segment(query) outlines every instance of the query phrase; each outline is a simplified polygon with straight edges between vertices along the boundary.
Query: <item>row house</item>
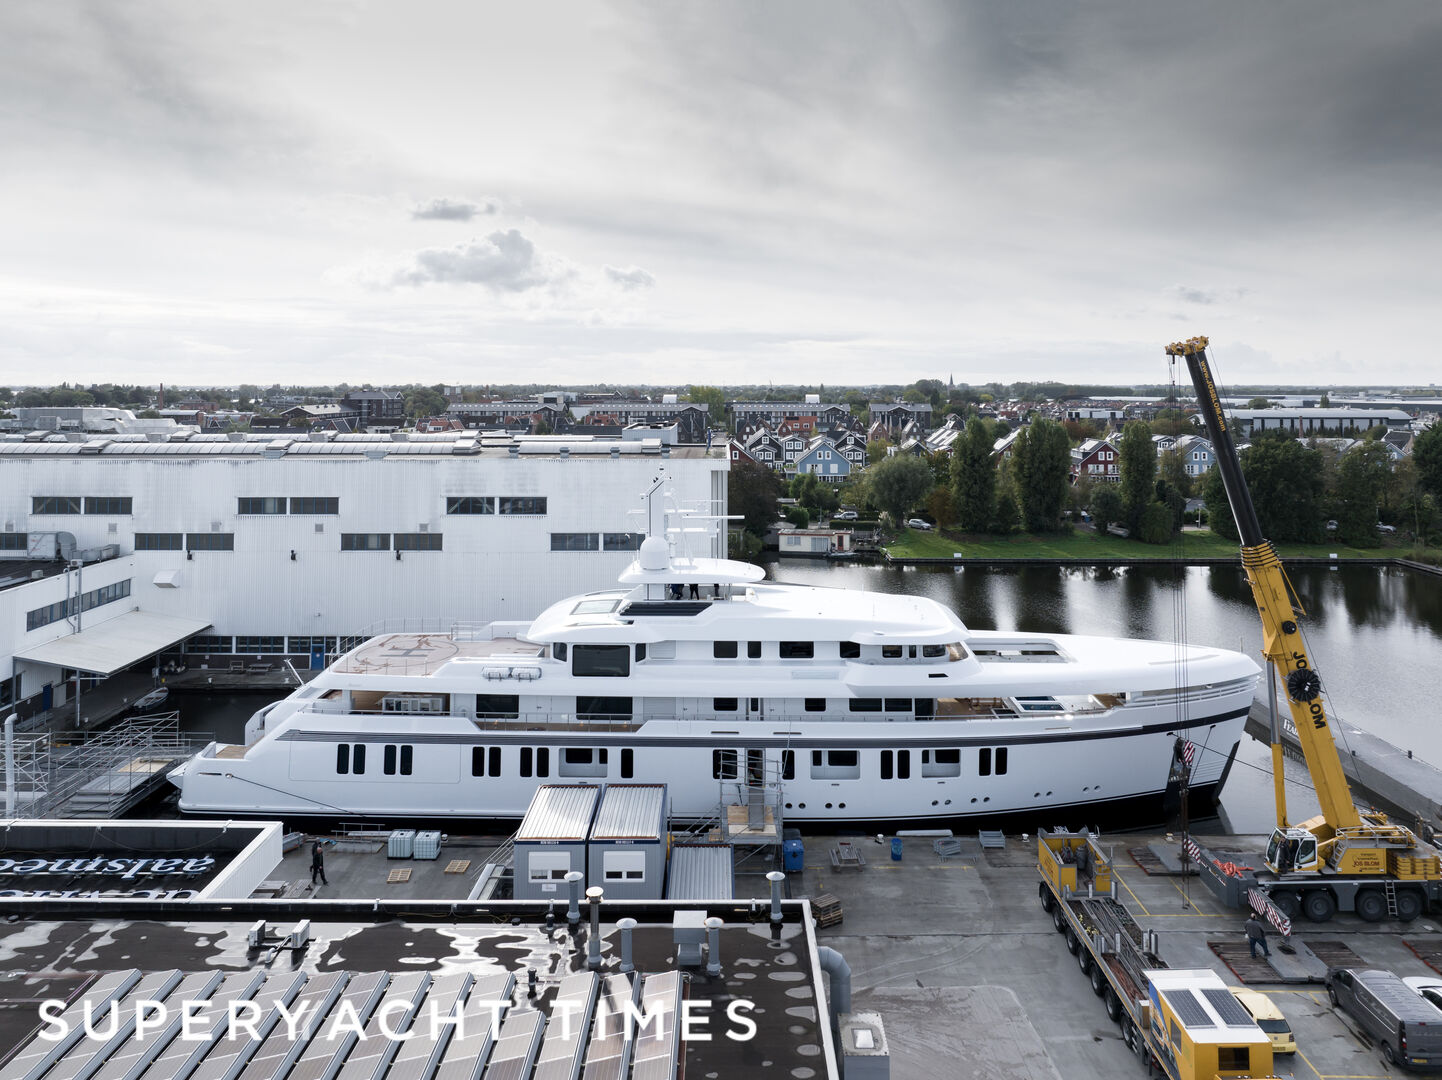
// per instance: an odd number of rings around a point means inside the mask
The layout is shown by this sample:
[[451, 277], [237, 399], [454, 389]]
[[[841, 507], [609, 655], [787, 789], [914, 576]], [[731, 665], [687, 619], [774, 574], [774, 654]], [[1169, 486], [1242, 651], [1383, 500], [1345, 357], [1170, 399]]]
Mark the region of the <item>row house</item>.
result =
[[493, 429], [534, 431], [542, 422], [554, 431], [565, 414], [565, 407], [549, 403], [540, 403], [533, 401], [455, 402], [448, 407], [446, 415], [460, 420], [466, 429], [480, 430]]
[[932, 427], [932, 407], [929, 402], [911, 403], [898, 401], [887, 403], [870, 403], [869, 408], [869, 415], [872, 427], [879, 423], [893, 436], [898, 435], [909, 425], [914, 424], [924, 432]]
[[1013, 455], [1014, 448], [1017, 441], [1026, 429], [1022, 427], [1018, 427], [995, 440], [993, 445], [992, 456], [993, 460], [1010, 460]]
[[725, 407], [733, 428], [739, 432], [760, 423], [774, 429], [788, 421], [804, 421], [811, 432], [849, 426], [854, 422], [849, 407], [838, 403], [822, 403], [818, 395], [807, 395], [806, 400], [799, 402], [771, 402], [737, 401], [728, 402]]
[[797, 475], [814, 474], [822, 481], [830, 483], [840, 483], [849, 478], [852, 464], [841, 450], [826, 435], [818, 435], [810, 441], [796, 460], [794, 468]]
[[1115, 445], [1105, 439], [1087, 439], [1071, 450], [1072, 463], [1069, 477], [1073, 485], [1083, 478], [1095, 481], [1120, 482], [1119, 453]]
[[1211, 468], [1215, 460], [1212, 444], [1207, 439], [1197, 436], [1182, 436], [1176, 440], [1172, 448], [1181, 456], [1186, 473], [1189, 477], [1196, 478], [1203, 476]]
[[625, 428], [635, 425], [675, 425], [677, 432], [677, 441], [682, 444], [703, 445], [707, 443], [710, 424], [709, 405], [702, 403], [672, 401], [659, 402], [637, 401], [613, 401], [590, 405], [577, 405], [572, 407], [573, 420], [592, 426], [598, 425]]

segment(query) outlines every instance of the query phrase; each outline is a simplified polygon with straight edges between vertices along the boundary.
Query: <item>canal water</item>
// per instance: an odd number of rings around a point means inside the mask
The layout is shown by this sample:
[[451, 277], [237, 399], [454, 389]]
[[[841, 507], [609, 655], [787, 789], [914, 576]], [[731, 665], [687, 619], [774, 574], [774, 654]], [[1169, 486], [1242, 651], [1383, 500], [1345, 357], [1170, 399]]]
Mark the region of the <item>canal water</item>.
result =
[[[1115, 569], [1032, 566], [1010, 569], [895, 568], [785, 558], [768, 562], [768, 576], [776, 580], [845, 589], [923, 595], [954, 609], [969, 627], [1175, 640], [1260, 654], [1260, 622], [1240, 567], [1134, 567]], [[1323, 680], [1328, 708], [1343, 739], [1353, 729], [1367, 730], [1442, 767], [1442, 712], [1436, 704], [1442, 673], [1442, 578], [1392, 567], [1344, 566], [1338, 569], [1307, 566], [1288, 571], [1307, 614], [1302, 622], [1310, 656]], [[1269, 753], [1264, 745], [1246, 738], [1221, 799], [1223, 826], [1238, 832], [1269, 831], [1274, 815]], [[172, 696], [186, 730], [241, 742], [246, 718], [279, 694], [177, 694]], [[1287, 763], [1289, 809], [1295, 821], [1316, 809], [1304, 767]]]

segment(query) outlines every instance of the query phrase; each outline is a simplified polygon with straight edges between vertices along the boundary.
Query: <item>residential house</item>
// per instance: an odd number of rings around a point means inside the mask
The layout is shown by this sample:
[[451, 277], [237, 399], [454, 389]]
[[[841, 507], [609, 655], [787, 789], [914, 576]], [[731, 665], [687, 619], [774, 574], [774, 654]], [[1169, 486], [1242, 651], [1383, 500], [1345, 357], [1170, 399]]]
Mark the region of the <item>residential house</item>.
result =
[[770, 402], [738, 401], [728, 402], [725, 407], [727, 415], [738, 432], [757, 423], [763, 423], [775, 429], [788, 420], [808, 420], [810, 431], [848, 425], [853, 421], [849, 407], [838, 403], [822, 403], [819, 395], [809, 394], [800, 402]]
[[402, 392], [366, 388], [348, 391], [341, 399], [342, 406], [356, 412], [358, 416], [358, 431], [394, 431], [405, 424], [405, 402]]
[[748, 462], [754, 464], [761, 464], [743, 442], [734, 438], [727, 442], [727, 456], [733, 467], [743, 462]]
[[1025, 427], [1018, 427], [997, 439], [993, 443], [992, 458], [1002, 460], [1009, 460], [1012, 456], [1015, 444], [1025, 430]]
[[1071, 451], [1072, 463], [1070, 473], [1071, 482], [1075, 484], [1083, 477], [1095, 481], [1120, 482], [1119, 453], [1114, 444], [1105, 439], [1087, 439]]
[[763, 425], [751, 432], [744, 442], [744, 448], [752, 459], [777, 471], [784, 471], [785, 463], [785, 452], [781, 440]]
[[826, 434], [834, 446], [851, 464], [854, 472], [863, 468], [867, 463], [867, 452], [866, 441], [862, 434], [852, 429], [834, 429]]
[[1199, 436], [1183, 436], [1175, 440], [1174, 448], [1182, 458], [1186, 473], [1189, 477], [1198, 478], [1206, 474], [1216, 460], [1211, 442]]
[[797, 475], [811, 473], [827, 483], [839, 483], [850, 477], [851, 463], [825, 435], [814, 437], [795, 461], [795, 471]]
[[564, 405], [527, 401], [455, 402], [448, 407], [446, 415], [460, 420], [467, 429], [486, 430], [533, 431], [543, 423], [554, 432], [565, 413]]

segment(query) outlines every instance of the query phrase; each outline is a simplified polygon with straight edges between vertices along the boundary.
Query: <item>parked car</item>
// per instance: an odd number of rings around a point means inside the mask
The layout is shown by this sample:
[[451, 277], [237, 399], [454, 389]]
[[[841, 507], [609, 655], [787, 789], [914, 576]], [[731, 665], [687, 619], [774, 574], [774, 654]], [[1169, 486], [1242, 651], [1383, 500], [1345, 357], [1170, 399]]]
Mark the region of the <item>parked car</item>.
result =
[[909, 528], [925, 531], [931, 530], [933, 526], [929, 523], [919, 518], [911, 518], [906, 523]]
[[835, 520], [857, 520], [859, 516], [858, 512], [854, 510], [842, 510], [834, 515]]
[[1247, 1012], [1255, 1019], [1262, 1031], [1268, 1035], [1274, 1054], [1294, 1053], [1297, 1049], [1295, 1039], [1289, 1024], [1280, 1010], [1270, 998], [1263, 994], [1246, 987], [1228, 987], [1233, 995]]
[[1391, 525], [1378, 523], [1376, 527], [1378, 532], [1386, 534], [1392, 534], [1396, 532], [1396, 527]]
[[1379, 1044], [1382, 1056], [1387, 1063], [1411, 1067], [1442, 1067], [1442, 1011], [1425, 1000], [1393, 972], [1367, 969], [1331, 968], [1326, 975], [1326, 987], [1331, 1004], [1348, 1012]]
[[1326, 530], [1330, 532], [1335, 532], [1338, 528], [1338, 524], [1336, 520], [1328, 520], [1326, 523]]
[[1416, 976], [1403, 978], [1403, 983], [1438, 1008], [1442, 1010], [1442, 979], [1432, 976]]

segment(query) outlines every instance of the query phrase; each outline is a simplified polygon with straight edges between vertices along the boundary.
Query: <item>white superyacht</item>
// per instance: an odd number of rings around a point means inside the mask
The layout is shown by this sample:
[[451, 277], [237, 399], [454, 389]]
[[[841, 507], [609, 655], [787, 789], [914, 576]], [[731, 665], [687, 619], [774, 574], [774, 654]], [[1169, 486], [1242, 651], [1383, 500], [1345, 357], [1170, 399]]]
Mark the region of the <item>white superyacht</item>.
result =
[[549, 783], [666, 782], [675, 818], [705, 819], [766, 789], [790, 823], [905, 822], [1023, 814], [1053, 822], [1069, 811], [1159, 805], [1184, 744], [1191, 743], [1193, 806], [1213, 796], [1237, 748], [1260, 669], [1237, 652], [1165, 642], [968, 629], [949, 609], [927, 598], [764, 582], [764, 570], [744, 562], [684, 555], [684, 529], [667, 530], [660, 476], [646, 499], [647, 535], [616, 588], [560, 600], [529, 623], [498, 622], [470, 631], [386, 634], [364, 641], [310, 682], [251, 717], [244, 746], [213, 743], [172, 773], [185, 813], [331, 819], [500, 819], [521, 817], [538, 785]]

